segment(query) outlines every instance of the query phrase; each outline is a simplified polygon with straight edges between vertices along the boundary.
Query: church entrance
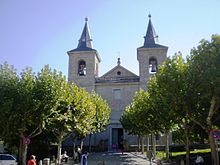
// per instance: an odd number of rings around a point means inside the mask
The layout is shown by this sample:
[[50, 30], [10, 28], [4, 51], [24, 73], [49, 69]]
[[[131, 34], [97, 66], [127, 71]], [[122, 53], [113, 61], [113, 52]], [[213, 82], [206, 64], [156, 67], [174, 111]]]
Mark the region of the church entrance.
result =
[[120, 142], [123, 138], [123, 128], [112, 128], [112, 149], [118, 149], [119, 148]]

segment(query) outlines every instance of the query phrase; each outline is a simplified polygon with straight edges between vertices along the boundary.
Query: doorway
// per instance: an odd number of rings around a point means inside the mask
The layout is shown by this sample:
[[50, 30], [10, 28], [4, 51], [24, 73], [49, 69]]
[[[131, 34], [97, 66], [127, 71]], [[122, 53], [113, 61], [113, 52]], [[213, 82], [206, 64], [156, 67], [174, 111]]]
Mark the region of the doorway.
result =
[[120, 142], [123, 138], [123, 128], [112, 128], [112, 148], [114, 149], [118, 149], [120, 144]]

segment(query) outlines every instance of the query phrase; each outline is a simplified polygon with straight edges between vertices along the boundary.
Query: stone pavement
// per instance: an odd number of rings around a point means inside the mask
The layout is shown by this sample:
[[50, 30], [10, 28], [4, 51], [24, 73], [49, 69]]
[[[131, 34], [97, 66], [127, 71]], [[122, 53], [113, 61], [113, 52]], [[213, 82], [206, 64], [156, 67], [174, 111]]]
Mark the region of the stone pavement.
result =
[[[154, 162], [150, 163], [150, 161], [148, 161], [144, 155], [138, 152], [126, 152], [122, 155], [121, 153], [117, 152], [113, 153], [109, 152], [106, 152], [102, 153], [93, 153], [89, 154], [88, 159], [88, 165], [148, 165], [153, 164], [151, 165], [156, 165], [156, 163]], [[76, 163], [74, 164], [71, 160], [68, 163], [69, 165], [80, 165]], [[101, 163], [105, 162], [104, 163], [104, 164]]]

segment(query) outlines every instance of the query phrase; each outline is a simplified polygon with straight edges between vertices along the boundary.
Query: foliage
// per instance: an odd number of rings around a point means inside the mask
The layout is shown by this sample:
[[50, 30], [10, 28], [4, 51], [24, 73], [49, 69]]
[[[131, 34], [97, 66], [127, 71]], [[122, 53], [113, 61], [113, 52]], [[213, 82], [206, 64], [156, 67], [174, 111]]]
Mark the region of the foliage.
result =
[[184, 61], [181, 54], [177, 54], [171, 59], [172, 58], [167, 58], [167, 59], [159, 69], [158, 73], [153, 77], [151, 79], [149, 83], [148, 91], [149, 91], [152, 107], [156, 112], [157, 110], [157, 120], [160, 121], [161, 130], [162, 132], [166, 132], [173, 128], [176, 123], [181, 124], [182, 119], [187, 116], [184, 110], [185, 91], [184, 89], [185, 85], [183, 79], [184, 81], [184, 74], [185, 66]]
[[109, 119], [111, 110], [107, 103], [103, 98], [93, 91], [91, 94], [91, 97], [95, 105], [95, 112], [96, 110], [95, 117], [95, 122], [94, 120], [93, 125], [94, 127], [92, 132], [100, 132], [104, 130], [106, 127], [108, 123], [109, 125]]
[[[191, 50], [191, 55], [192, 56], [188, 57], [189, 69], [188, 80], [191, 84], [193, 90], [191, 90], [194, 97], [198, 101], [193, 107], [195, 108], [190, 112], [194, 115], [191, 115], [191, 120], [200, 126], [205, 130], [208, 135], [211, 130], [219, 128], [220, 120], [219, 116], [220, 116], [219, 108], [220, 102], [220, 61], [220, 35], [213, 35], [210, 42], [203, 39], [198, 47]], [[214, 164], [219, 164], [217, 157], [216, 146], [213, 138], [209, 135], [210, 148], [211, 146], [212, 162]]]
[[136, 135], [144, 135], [148, 134], [154, 130], [154, 126], [152, 123], [154, 119], [154, 115], [151, 110], [149, 102], [149, 94], [143, 90], [141, 90], [137, 92], [136, 93], [131, 104], [128, 106], [126, 108], [121, 118], [120, 117], [120, 121], [123, 126], [123, 128], [129, 132], [129, 134]]

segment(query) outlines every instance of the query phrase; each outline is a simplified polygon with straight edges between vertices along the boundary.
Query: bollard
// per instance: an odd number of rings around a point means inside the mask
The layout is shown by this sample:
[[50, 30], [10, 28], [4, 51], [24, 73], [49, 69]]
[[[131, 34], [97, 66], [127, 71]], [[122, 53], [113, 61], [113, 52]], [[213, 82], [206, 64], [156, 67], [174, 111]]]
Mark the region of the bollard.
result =
[[39, 165], [42, 165], [42, 160], [40, 160], [39, 163]]

